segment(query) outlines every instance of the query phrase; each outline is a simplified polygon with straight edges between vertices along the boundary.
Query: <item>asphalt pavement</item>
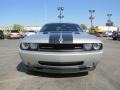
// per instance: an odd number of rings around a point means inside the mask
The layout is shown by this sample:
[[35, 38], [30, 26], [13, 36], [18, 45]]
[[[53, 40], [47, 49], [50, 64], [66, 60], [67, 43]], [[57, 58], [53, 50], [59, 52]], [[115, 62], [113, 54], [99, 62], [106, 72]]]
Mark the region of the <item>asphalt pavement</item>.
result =
[[73, 74], [65, 75], [53, 75], [49, 74], [32, 72], [28, 72], [26, 68], [22, 62], [21, 64], [21, 60], [19, 56], [19, 40], [0, 40], [0, 90], [120, 90], [120, 41], [114, 41], [110, 39], [102, 38], [102, 40], [104, 43], [104, 53], [100, 63], [97, 67], [96, 70], [88, 73]]

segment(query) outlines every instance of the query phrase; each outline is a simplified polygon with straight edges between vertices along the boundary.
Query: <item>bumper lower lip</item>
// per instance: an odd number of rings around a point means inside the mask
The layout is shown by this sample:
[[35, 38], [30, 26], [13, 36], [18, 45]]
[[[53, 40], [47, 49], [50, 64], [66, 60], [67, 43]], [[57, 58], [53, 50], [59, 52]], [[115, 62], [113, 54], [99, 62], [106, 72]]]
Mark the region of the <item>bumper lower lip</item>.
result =
[[16, 38], [20, 37], [20, 35], [10, 35], [11, 38]]
[[[21, 50], [19, 51], [20, 55], [20, 56], [24, 64], [28, 66], [31, 70], [36, 71], [42, 72], [57, 73], [75, 73], [88, 71], [92, 70], [92, 68], [98, 64], [101, 58], [103, 51], [86, 52], [44, 52], [40, 51], [42, 52], [30, 51]], [[43, 63], [43, 61], [48, 62], [52, 62], [52, 63], [53, 64], [53, 62], [61, 63], [62, 63], [66, 62], [64, 63], [74, 62], [72, 63], [84, 61], [84, 64], [80, 64], [76, 65], [75, 64], [71, 65], [67, 66], [69, 65], [62, 65], [64, 66], [58, 65], [60, 66], [55, 65], [51, 65], [47, 64], [47, 65]], [[39, 61], [41, 62], [42, 60], [42, 64], [39, 63]]]
[[31, 67], [27, 66], [29, 70], [34, 71], [46, 73], [57, 74], [66, 74], [75, 73], [79, 73], [86, 72], [94, 70], [96, 66], [93, 66], [87, 67], [83, 65], [83, 66], [78, 67], [80, 66], [76, 66], [76, 69], [75, 67], [73, 68], [60, 68], [58, 67], [54, 68], [56, 67], [52, 68], [48, 66], [47, 68], [47, 66], [37, 67]]

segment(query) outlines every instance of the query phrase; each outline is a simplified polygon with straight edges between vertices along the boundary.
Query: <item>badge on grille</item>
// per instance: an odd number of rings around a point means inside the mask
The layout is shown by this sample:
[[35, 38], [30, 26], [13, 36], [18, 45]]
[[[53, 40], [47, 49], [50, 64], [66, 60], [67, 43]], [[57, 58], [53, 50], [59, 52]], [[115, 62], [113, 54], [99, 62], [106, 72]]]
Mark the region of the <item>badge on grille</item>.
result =
[[62, 43], [63, 41], [62, 34], [61, 34], [59, 39], [59, 43]]

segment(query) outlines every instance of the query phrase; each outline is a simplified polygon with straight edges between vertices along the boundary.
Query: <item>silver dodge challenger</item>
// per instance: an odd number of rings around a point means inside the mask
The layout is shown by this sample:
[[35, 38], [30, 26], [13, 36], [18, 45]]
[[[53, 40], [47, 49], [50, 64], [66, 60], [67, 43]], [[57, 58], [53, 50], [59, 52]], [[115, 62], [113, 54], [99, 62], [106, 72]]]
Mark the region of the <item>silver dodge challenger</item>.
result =
[[86, 72], [94, 70], [99, 62], [101, 58], [103, 51], [103, 43], [95, 36], [89, 34], [82, 30], [80, 26], [76, 24], [70, 23], [50, 23], [45, 25], [44, 25], [40, 31], [40, 32], [37, 33], [33, 35], [28, 36], [24, 38], [20, 41], [20, 47], [19, 51], [22, 61], [28, 68], [28, 70], [43, 72], [50, 73], [56, 73], [60, 74], [73, 73]]

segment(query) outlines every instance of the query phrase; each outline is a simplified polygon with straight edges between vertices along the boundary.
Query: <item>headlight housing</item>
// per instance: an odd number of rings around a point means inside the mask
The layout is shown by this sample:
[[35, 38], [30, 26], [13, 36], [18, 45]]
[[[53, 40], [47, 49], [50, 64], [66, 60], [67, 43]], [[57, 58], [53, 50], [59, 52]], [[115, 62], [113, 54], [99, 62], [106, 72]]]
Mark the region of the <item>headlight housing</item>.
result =
[[38, 47], [39, 46], [35, 43], [31, 43], [30, 46], [31, 51], [32, 50], [36, 50]]
[[85, 45], [84, 43], [84, 49], [88, 51], [92, 50], [92, 46], [94, 46], [90, 43], [86, 43]]
[[21, 43], [20, 46], [21, 49], [24, 50], [37, 50], [38, 46], [38, 44], [36, 43]]
[[83, 45], [84, 49], [84, 50], [88, 51], [97, 50], [101, 50], [102, 48], [102, 44], [100, 43], [86, 43]]
[[29, 43], [21, 43], [21, 49], [25, 50], [29, 49]]
[[93, 45], [93, 49], [96, 50], [100, 50], [102, 46], [102, 44], [100, 43], [94, 43]]

